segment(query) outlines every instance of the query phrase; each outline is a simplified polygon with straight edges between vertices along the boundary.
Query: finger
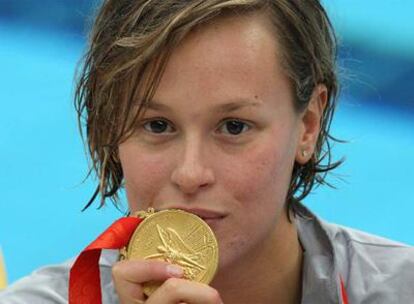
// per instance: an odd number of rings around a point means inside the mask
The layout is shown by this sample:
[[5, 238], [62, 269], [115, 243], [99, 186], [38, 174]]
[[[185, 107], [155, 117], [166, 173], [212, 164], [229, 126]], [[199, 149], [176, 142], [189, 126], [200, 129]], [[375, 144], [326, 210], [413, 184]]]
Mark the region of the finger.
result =
[[148, 299], [145, 303], [148, 304], [157, 304], [161, 303], [166, 304], [186, 303], [191, 304], [221, 304], [223, 303], [217, 290], [205, 284], [177, 278], [170, 278], [165, 281]]
[[144, 260], [126, 260], [115, 263], [112, 269], [112, 275], [115, 287], [121, 303], [137, 303], [136, 300], [143, 300], [144, 296], [142, 290], [142, 283], [153, 281], [163, 281], [172, 277], [181, 277], [183, 273], [180, 267], [162, 261], [150, 260], [152, 261]]
[[141, 302], [144, 303], [145, 297], [140, 286], [135, 283], [132, 283], [128, 281], [124, 281], [114, 280], [114, 286], [119, 299], [120, 304], [139, 303]]
[[156, 260], [123, 260], [125, 261], [120, 261], [114, 264], [112, 268], [112, 274], [115, 279], [121, 278], [120, 279], [128, 281], [132, 283], [138, 283], [138, 284], [150, 281], [162, 281], [172, 277], [182, 277], [183, 271], [181, 267], [167, 263], [167, 262]]

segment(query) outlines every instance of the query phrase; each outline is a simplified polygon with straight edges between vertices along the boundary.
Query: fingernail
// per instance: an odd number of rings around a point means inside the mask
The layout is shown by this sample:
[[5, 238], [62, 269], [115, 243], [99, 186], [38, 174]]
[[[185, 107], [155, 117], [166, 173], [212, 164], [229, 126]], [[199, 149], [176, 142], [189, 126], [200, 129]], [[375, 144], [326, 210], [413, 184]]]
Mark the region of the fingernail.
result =
[[175, 277], [181, 277], [183, 274], [183, 269], [181, 267], [173, 265], [168, 265], [166, 269], [167, 269], [168, 274]]

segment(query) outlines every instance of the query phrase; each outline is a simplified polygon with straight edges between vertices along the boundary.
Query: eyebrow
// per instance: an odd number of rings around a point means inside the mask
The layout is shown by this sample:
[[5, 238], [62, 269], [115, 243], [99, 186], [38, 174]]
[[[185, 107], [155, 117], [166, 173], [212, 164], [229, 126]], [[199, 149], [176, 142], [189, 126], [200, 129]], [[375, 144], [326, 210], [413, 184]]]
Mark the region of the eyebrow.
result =
[[[261, 103], [257, 101], [253, 101], [249, 99], [238, 98], [229, 101], [225, 103], [217, 105], [213, 107], [212, 112], [225, 113], [236, 111], [242, 108], [249, 107], [257, 107], [261, 105]], [[155, 100], [151, 100], [147, 106], [147, 109], [162, 111], [170, 111], [171, 109], [169, 106], [159, 102]]]
[[226, 113], [235, 111], [245, 107], [257, 107], [261, 105], [261, 103], [247, 99], [236, 99], [229, 102], [222, 104], [216, 106], [214, 110], [214, 111], [222, 113]]

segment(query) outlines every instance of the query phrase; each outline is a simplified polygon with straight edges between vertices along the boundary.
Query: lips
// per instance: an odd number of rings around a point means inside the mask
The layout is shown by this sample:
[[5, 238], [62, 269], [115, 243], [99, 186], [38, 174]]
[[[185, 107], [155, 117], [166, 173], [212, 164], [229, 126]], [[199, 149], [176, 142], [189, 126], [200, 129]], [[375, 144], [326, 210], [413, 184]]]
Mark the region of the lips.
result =
[[206, 209], [200, 208], [191, 208], [180, 206], [173, 206], [166, 209], [179, 209], [190, 213], [196, 215], [205, 221], [208, 222], [216, 221], [221, 219], [225, 217], [226, 215], [225, 213], [213, 210]]

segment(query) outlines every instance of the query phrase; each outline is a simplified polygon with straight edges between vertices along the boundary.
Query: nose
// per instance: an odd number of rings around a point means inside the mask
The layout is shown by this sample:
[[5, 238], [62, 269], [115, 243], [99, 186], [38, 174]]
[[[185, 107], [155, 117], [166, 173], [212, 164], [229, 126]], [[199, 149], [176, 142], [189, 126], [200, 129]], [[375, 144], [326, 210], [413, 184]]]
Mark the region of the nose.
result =
[[205, 153], [203, 146], [199, 140], [189, 140], [184, 145], [184, 150], [178, 158], [177, 166], [174, 169], [171, 175], [171, 180], [184, 194], [194, 194], [201, 189], [204, 189], [214, 183], [215, 179], [212, 168], [206, 166], [207, 161], [203, 156]]

